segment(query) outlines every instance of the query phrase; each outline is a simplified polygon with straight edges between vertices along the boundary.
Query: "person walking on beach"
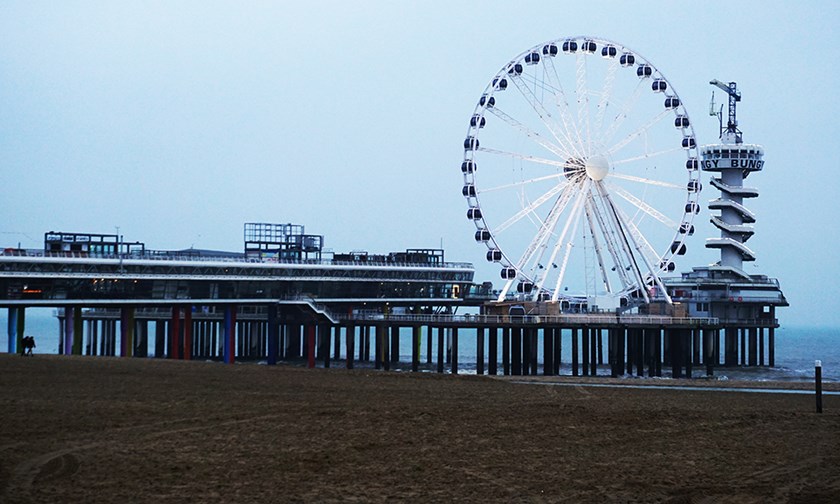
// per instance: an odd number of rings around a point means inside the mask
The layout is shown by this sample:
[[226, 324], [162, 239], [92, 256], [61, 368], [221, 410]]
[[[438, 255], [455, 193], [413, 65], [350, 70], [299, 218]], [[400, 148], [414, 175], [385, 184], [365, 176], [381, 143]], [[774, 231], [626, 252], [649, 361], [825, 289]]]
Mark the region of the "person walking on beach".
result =
[[33, 354], [32, 350], [36, 346], [34, 336], [26, 336], [22, 340], [21, 356], [32, 356]]

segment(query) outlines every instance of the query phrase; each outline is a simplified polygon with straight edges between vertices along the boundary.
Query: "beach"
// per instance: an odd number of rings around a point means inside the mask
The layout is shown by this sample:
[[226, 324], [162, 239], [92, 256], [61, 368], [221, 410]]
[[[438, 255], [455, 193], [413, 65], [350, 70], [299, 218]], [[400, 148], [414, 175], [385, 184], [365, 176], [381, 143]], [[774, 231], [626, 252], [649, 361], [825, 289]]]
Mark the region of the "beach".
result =
[[[0, 501], [6, 503], [41, 502], [323, 502], [327, 501], [504, 502], [836, 502], [840, 494], [840, 395], [823, 396], [824, 413], [816, 414], [814, 395], [521, 384], [512, 379], [368, 370], [310, 369], [291, 366], [38, 355], [28, 358], [4, 354], [0, 355]], [[667, 380], [667, 384], [700, 384], [709, 382]], [[636, 380], [640, 383], [664, 384], [665, 380]], [[714, 386], [732, 386], [733, 382], [714, 382]]]

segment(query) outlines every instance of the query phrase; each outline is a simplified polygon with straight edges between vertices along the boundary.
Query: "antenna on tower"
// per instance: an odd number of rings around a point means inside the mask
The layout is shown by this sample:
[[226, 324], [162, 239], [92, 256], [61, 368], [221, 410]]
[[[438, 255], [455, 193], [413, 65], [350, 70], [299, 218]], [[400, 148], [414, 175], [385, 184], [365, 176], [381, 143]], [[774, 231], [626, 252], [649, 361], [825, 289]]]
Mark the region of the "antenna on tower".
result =
[[720, 131], [722, 133], [723, 129], [722, 118], [723, 105], [721, 104], [720, 108], [716, 110], [715, 97], [714, 90], [713, 90], [709, 107], [709, 116], [715, 116], [718, 118]]
[[728, 85], [718, 80], [714, 79], [709, 83], [721, 89], [729, 95], [729, 110], [727, 126], [724, 128], [722, 122], [722, 105], [720, 116], [720, 137], [723, 141], [725, 136], [735, 140], [736, 145], [742, 143], [742, 133], [737, 129], [736, 108], [736, 103], [741, 100], [741, 93], [737, 90], [737, 86], [735, 82], [729, 82]]

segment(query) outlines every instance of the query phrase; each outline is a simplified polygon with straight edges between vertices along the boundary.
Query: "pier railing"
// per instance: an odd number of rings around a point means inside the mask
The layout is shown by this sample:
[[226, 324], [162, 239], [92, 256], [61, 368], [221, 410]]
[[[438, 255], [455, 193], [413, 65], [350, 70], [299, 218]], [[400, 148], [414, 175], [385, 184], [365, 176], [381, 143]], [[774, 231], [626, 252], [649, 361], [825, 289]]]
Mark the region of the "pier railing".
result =
[[436, 267], [450, 269], [473, 269], [473, 264], [464, 262], [418, 263], [404, 262], [369, 261], [340, 261], [329, 259], [302, 259], [245, 257], [231, 256], [200, 255], [196, 254], [148, 250], [141, 253], [105, 254], [82, 252], [49, 252], [38, 249], [9, 249], [0, 251], [0, 256], [71, 259], [104, 259], [128, 261], [137, 260], [168, 261], [221, 262], [235, 264], [286, 264], [350, 266], [393, 267], [412, 267], [425, 268]]
[[360, 313], [336, 315], [337, 320], [346, 322], [357, 321], [375, 321], [404, 322], [408, 324], [432, 324], [436, 323], [449, 324], [482, 325], [502, 325], [507, 324], [571, 326], [600, 325], [630, 325], [671, 326], [675, 325], [701, 327], [718, 326], [720, 322], [719, 318], [707, 317], [678, 317], [647, 315], [583, 314], [547, 315], [525, 315], [521, 316], [499, 315], [478, 315], [422, 314], [377, 314]]

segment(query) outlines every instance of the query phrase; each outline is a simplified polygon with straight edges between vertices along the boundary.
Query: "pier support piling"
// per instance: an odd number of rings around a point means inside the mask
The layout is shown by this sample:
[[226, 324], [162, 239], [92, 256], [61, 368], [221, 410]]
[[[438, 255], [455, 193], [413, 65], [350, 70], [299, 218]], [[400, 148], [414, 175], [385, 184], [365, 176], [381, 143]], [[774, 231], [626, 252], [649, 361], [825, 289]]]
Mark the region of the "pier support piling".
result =
[[354, 369], [354, 361], [355, 349], [354, 347], [356, 339], [356, 328], [354, 325], [350, 325], [345, 328], [346, 358], [346, 369]]
[[714, 364], [716, 359], [715, 352], [715, 341], [717, 338], [717, 330], [705, 329], [702, 331], [703, 339], [703, 346], [704, 352], [703, 357], [703, 361], [706, 367], [706, 375], [710, 377], [714, 375]]
[[14, 354], [22, 350], [22, 340], [24, 336], [25, 328], [25, 307], [8, 307], [7, 332], [8, 344], [7, 342], [8, 353]]
[[444, 373], [445, 356], [444, 341], [444, 327], [437, 327], [437, 373]]
[[693, 343], [695, 331], [691, 330], [682, 330], [682, 342], [683, 358], [685, 370], [685, 377], [690, 379], [692, 378], [693, 364]]
[[433, 361], [432, 357], [433, 355], [433, 326], [429, 325], [425, 328], [427, 329], [426, 350], [426, 363], [430, 365]]
[[758, 332], [757, 328], [753, 327], [748, 329], [749, 339], [749, 349], [748, 353], [749, 357], [749, 366], [757, 367], [758, 361], [757, 357], [758, 345]]
[[546, 376], [550, 376], [554, 375], [554, 345], [555, 341], [554, 334], [554, 328], [545, 328], [543, 331], [543, 353], [544, 357], [543, 368], [543, 374]]
[[334, 339], [333, 353], [334, 352], [333, 356], [333, 360], [337, 362], [340, 360], [341, 354], [341, 326], [336, 325], [333, 329]]
[[268, 365], [276, 365], [279, 356], [280, 340], [280, 327], [278, 309], [280, 308], [276, 305], [269, 305], [267, 308], [267, 353], [266, 360]]
[[224, 309], [223, 359], [224, 363], [229, 364], [233, 364], [235, 361], [236, 345], [236, 307], [228, 304]]
[[320, 348], [319, 352], [322, 356], [323, 360], [323, 365], [326, 370], [331, 366], [331, 347], [332, 333], [331, 326], [326, 324], [322, 324], [318, 326], [319, 338], [319, 344]]
[[421, 336], [422, 326], [414, 326], [411, 328], [412, 332], [412, 342], [411, 347], [412, 357], [411, 366], [412, 372], [418, 372], [419, 370], [420, 355], [421, 341]]
[[306, 331], [305, 340], [306, 340], [305, 344], [307, 360], [307, 367], [311, 369], [315, 367], [316, 359], [316, 325], [311, 322], [306, 324], [305, 331]]
[[758, 328], [758, 346], [759, 366], [765, 366], [765, 356], [764, 333], [764, 328]]
[[188, 305], [183, 308], [184, 317], [183, 326], [183, 349], [182, 358], [185, 360], [191, 360], [193, 349], [193, 333], [192, 310], [192, 305]]
[[169, 342], [170, 342], [169, 355], [169, 359], [180, 359], [180, 349], [181, 345], [180, 338], [180, 312], [181, 310], [179, 306], [173, 306], [171, 310]]
[[382, 340], [384, 336], [383, 335], [384, 330], [381, 325], [375, 325], [374, 328], [374, 367], [377, 371], [382, 368], [382, 358], [383, 344]]
[[502, 346], [502, 353], [503, 375], [508, 376], [511, 374], [511, 338], [511, 328], [507, 327], [503, 327]]
[[520, 329], [522, 335], [521, 340], [521, 375], [528, 375], [530, 366], [530, 330], [531, 329], [527, 328]]
[[450, 330], [452, 330], [451, 367], [451, 374], [458, 374], [458, 329], [459, 328], [455, 327]]
[[592, 344], [593, 339], [594, 329], [590, 328], [585, 328], [581, 335], [582, 344], [581, 347], [582, 360], [581, 358], [582, 374], [584, 376], [589, 376], [590, 374], [592, 356], [595, 355], [596, 351]]
[[437, 369], [438, 373], [443, 373], [444, 357], [444, 352], [445, 352], [444, 348], [443, 327], [438, 327], [438, 354]]
[[483, 327], [476, 328], [476, 375], [484, 375], [484, 352], [485, 346], [484, 341], [485, 335], [485, 331]]
[[397, 324], [391, 327], [391, 339], [390, 346], [389, 359], [391, 363], [398, 363], [400, 355], [400, 328]]
[[518, 376], [522, 375], [522, 329], [518, 327], [511, 328], [511, 375]]
[[120, 310], [120, 328], [121, 334], [120, 357], [131, 357], [134, 355], [135, 319], [135, 307], [122, 307]]
[[488, 375], [497, 375], [498, 371], [497, 367], [498, 365], [497, 359], [498, 347], [498, 328], [495, 327], [491, 327], [488, 332]]

